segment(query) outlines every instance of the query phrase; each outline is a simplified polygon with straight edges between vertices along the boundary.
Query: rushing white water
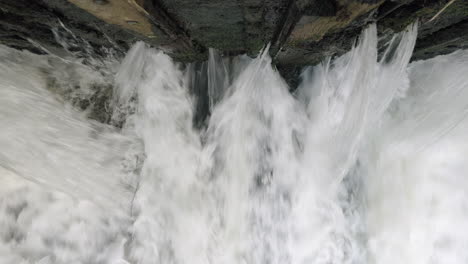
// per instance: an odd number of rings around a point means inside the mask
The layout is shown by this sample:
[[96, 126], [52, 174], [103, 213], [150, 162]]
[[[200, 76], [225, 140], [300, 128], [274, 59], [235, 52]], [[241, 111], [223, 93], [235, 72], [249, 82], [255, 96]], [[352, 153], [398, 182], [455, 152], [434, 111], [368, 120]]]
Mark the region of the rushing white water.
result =
[[[100, 72], [84, 61], [36, 55], [0, 47], [0, 242], [0, 263], [134, 263], [313, 264], [468, 263], [468, 227], [468, 122], [465, 118], [468, 108], [468, 51], [460, 51], [426, 61], [409, 63], [416, 38], [417, 26], [412, 26], [392, 40], [382, 58], [378, 59], [376, 27], [371, 26], [363, 32], [354, 49], [340, 58], [304, 70], [301, 83], [294, 95], [274, 68], [266, 51], [254, 59], [243, 56], [233, 59], [224, 59], [211, 49], [209, 62], [202, 67], [178, 65], [163, 53], [140, 43], [135, 44], [115, 72], [114, 60], [99, 65]], [[123, 125], [120, 130], [91, 120], [91, 110], [83, 112], [62, 99], [76, 98], [93, 102], [95, 87], [105, 87], [114, 85], [110, 123]], [[193, 123], [198, 98], [191, 93], [205, 81], [211, 115], [202, 129], [196, 129]]]

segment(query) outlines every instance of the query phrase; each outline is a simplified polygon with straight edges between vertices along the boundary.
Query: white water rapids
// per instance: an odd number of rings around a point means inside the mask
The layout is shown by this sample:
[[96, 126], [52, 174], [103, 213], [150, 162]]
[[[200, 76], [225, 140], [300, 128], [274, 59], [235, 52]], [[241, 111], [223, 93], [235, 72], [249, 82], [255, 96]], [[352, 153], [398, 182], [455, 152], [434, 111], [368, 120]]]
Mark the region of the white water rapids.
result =
[[[244, 56], [223, 60], [212, 50], [209, 62], [200, 68], [178, 65], [162, 52], [140, 43], [135, 44], [122, 62], [101, 60], [99, 71], [82, 61], [16, 51], [0, 45], [0, 264], [50, 263], [214, 264], [467, 264], [468, 258], [468, 119], [468, 50], [409, 64], [418, 29], [414, 25], [391, 41], [387, 50], [378, 58], [376, 26], [371, 26], [363, 32], [354, 49], [340, 58], [304, 70], [299, 88], [293, 94], [275, 69], [266, 51], [254, 59]], [[121, 129], [89, 119], [90, 111], [80, 111], [64, 98], [78, 99], [93, 103], [95, 87], [114, 86], [109, 122], [123, 125]], [[193, 123], [197, 99], [193, 94], [195, 78], [206, 70], [210, 115], [202, 129], [196, 129]]]

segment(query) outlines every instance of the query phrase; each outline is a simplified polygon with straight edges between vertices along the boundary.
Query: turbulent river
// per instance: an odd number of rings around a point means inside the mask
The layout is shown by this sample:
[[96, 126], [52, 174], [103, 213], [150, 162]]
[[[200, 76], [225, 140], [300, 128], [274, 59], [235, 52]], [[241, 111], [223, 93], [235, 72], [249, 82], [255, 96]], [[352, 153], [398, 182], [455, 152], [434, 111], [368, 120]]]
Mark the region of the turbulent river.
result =
[[[377, 27], [371, 26], [364, 31], [353, 49], [343, 56], [303, 70], [299, 86], [293, 93], [272, 64], [267, 50], [254, 59], [244, 56], [223, 59], [211, 49], [208, 63], [180, 66], [162, 52], [137, 42], [122, 61], [109, 55], [107, 59], [38, 55], [0, 47], [0, 263], [11, 264], [79, 264], [148, 264], [464, 264], [468, 263], [468, 119], [468, 50], [426, 60], [409, 63], [416, 38], [417, 26], [412, 26], [389, 42], [386, 51], [378, 52]], [[207, 96], [199, 96], [202, 85]]]

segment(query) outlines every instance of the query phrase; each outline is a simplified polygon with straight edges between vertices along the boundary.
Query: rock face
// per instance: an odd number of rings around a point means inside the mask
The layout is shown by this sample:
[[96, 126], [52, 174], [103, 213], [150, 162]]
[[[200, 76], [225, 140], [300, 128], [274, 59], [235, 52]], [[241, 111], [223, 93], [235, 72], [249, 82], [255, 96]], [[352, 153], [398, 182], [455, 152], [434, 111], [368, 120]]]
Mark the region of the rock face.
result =
[[[326, 57], [342, 54], [348, 50], [364, 26], [376, 22], [383, 41], [393, 33], [403, 30], [407, 25], [417, 20], [420, 24], [419, 35], [413, 59], [422, 59], [448, 53], [454, 50], [468, 47], [468, 1], [464, 0], [240, 0], [236, 1], [228, 0], [1, 0], [0, 5], [0, 43], [19, 49], [27, 49], [37, 53], [52, 52], [57, 53], [64, 52], [59, 37], [73, 36], [71, 50], [86, 46], [98, 53], [101, 48], [113, 48], [123, 52], [133, 43], [138, 40], [163, 48], [177, 60], [186, 62], [206, 60], [208, 47], [213, 47], [228, 55], [244, 53], [255, 55], [267, 43], [271, 43], [270, 51], [275, 62], [285, 75], [295, 75], [299, 66], [317, 64]], [[66, 32], [74, 34], [60, 34]]]
[[174, 15], [174, 17], [196, 42], [200, 43], [203, 47], [212, 47], [230, 54], [245, 53], [257, 53], [265, 44], [273, 39], [276, 29], [281, 26], [282, 18], [288, 7], [288, 0], [243, 0], [239, 1], [225, 0], [161, 0], [161, 7], [167, 10], [167, 12]]
[[0, 43], [19, 49], [27, 49], [36, 53], [51, 52], [60, 55], [64, 50], [60, 42], [63, 41], [72, 45], [71, 49], [90, 48], [97, 53], [103, 48], [110, 48], [124, 52], [136, 41], [141, 40], [149, 44], [165, 48], [169, 53], [179, 60], [197, 60], [194, 56], [201, 53], [193, 46], [190, 40], [180, 28], [168, 18], [161, 18], [156, 26], [150, 15], [134, 1], [119, 0], [4, 0], [0, 2]]
[[62, 23], [77, 36], [87, 41], [96, 47], [105, 47], [116, 46], [123, 49], [127, 49], [130, 43], [145, 37], [132, 34], [120, 27], [109, 24], [73, 4], [66, 1], [49, 1], [46, 3], [42, 1], [14, 0], [0, 1], [0, 43], [19, 49], [27, 49], [37, 53], [42, 53], [46, 50], [53, 51], [60, 53], [62, 48], [59, 44], [56, 37], [59, 29], [62, 30], [60, 23]]

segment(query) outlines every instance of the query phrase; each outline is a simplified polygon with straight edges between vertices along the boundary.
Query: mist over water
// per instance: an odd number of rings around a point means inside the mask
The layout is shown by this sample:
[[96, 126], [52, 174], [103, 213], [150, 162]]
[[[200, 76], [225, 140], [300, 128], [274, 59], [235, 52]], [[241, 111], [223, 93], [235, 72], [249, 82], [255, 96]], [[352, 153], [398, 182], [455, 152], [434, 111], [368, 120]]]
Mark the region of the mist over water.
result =
[[[0, 241], [0, 263], [127, 263], [196, 264], [200, 263], [247, 264], [411, 264], [468, 263], [468, 123], [468, 51], [462, 51], [425, 61], [409, 63], [416, 38], [416, 25], [392, 39], [383, 55], [377, 52], [377, 31], [374, 25], [365, 30], [353, 49], [341, 57], [304, 69], [300, 85], [293, 93], [273, 66], [266, 50], [255, 59], [244, 56], [223, 59], [212, 49], [207, 63], [186, 65], [176, 64], [161, 51], [136, 43], [122, 61], [110, 57], [104, 61], [88, 61], [15, 51], [0, 45]], [[112, 100], [103, 107], [105, 115], [96, 115], [94, 111], [103, 105], [97, 98], [103, 87], [114, 87], [104, 95]]]

